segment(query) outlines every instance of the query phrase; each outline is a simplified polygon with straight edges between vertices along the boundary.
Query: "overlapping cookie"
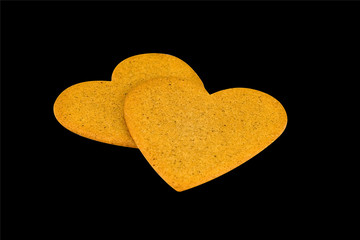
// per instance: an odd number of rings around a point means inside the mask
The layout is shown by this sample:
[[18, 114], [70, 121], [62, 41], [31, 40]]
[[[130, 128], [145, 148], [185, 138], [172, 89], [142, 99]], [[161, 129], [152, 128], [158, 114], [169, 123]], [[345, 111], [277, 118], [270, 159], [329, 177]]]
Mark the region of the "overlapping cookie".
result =
[[210, 95], [202, 86], [191, 81], [170, 77], [163, 77], [144, 82], [131, 90], [126, 96], [124, 108], [126, 124], [134, 141], [154, 170], [173, 188], [177, 191], [183, 191], [197, 186], [220, 176], [235, 168], [256, 155], [268, 146], [281, 135], [287, 125], [287, 115], [282, 105], [273, 97], [265, 93], [256, 90], [245, 88], [236, 88], [223, 90]]
[[183, 191], [205, 183], [230, 171], [255, 156], [279, 137], [285, 129], [287, 122], [287, 116], [283, 107], [276, 99], [265, 93], [256, 90], [245, 88], [233, 88], [209, 94], [198, 76], [185, 62], [171, 55], [154, 53], [137, 55], [124, 60], [116, 67], [112, 75], [112, 81], [94, 81], [84, 82], [71, 86], [60, 94], [54, 103], [54, 113], [57, 119], [65, 128], [84, 137], [106, 143], [129, 147], [138, 147], [155, 171], [173, 188], [177, 191]]
[[136, 148], [136, 145], [130, 135], [124, 120], [123, 111], [124, 102], [126, 94], [134, 87], [140, 83], [149, 79], [163, 77], [175, 77], [192, 82], [197, 86], [203, 88], [203, 84], [198, 76], [185, 62], [178, 58], [167, 54], [150, 53], [130, 57], [118, 64], [113, 73], [111, 81], [91, 81], [79, 83], [68, 88], [61, 93], [56, 100], [53, 108], [55, 116], [59, 123], [69, 130], [81, 136], [98, 141], [116, 145]]

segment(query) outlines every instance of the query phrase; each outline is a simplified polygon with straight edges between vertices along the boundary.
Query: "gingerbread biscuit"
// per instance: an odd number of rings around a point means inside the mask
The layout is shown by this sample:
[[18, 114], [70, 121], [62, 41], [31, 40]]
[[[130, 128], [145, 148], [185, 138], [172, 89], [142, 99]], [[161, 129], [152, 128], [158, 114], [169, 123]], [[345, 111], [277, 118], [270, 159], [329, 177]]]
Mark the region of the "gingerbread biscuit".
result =
[[132, 89], [126, 96], [124, 108], [126, 123], [133, 139], [147, 160], [156, 172], [173, 188], [177, 191], [183, 191], [197, 186], [218, 177], [239, 166], [259, 153], [279, 137], [285, 129], [287, 122], [287, 115], [279, 101], [267, 94], [256, 90], [245, 88], [236, 88], [223, 90], [210, 95], [205, 89], [191, 82], [173, 78], [160, 78], [145, 82]]
[[55, 116], [59, 123], [69, 130], [81, 136], [98, 141], [121, 146], [136, 148], [136, 145], [130, 135], [126, 126], [123, 114], [123, 106], [126, 94], [134, 87], [140, 83], [146, 80], [158, 77], [174, 77], [183, 78], [193, 82], [200, 87], [204, 86], [197, 74], [185, 62], [178, 58], [167, 54], [153, 53], [143, 54], [130, 57], [118, 64], [112, 75], [112, 81], [91, 81], [79, 83], [72, 86], [63, 91], [57, 98], [53, 108]]

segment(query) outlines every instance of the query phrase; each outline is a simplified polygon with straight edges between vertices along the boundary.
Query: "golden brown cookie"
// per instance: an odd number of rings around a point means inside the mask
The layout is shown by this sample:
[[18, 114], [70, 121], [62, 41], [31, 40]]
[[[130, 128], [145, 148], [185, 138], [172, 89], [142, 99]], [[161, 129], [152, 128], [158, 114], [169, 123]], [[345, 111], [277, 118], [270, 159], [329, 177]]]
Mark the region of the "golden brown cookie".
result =
[[126, 96], [124, 108], [126, 123], [135, 142], [147, 160], [157, 173], [173, 188], [177, 191], [183, 191], [204, 183], [222, 175], [235, 168], [256, 155], [268, 146], [281, 135], [287, 125], [287, 115], [282, 105], [273, 97], [265, 93], [256, 90], [245, 88], [235, 88], [220, 91], [210, 95], [204, 88], [189, 81], [185, 81], [174, 78], [161, 78], [144, 82], [131, 90]]
[[125, 96], [133, 87], [146, 80], [158, 77], [168, 77], [172, 76], [180, 78], [184, 78], [195, 83], [198, 87], [204, 87], [197, 74], [185, 62], [178, 58], [167, 54], [150, 53], [133, 56], [122, 61], [115, 69], [112, 75], [112, 81], [89, 81], [76, 84], [66, 89], [59, 95], [54, 104], [54, 114], [59, 123], [69, 130], [81, 136], [98, 141], [116, 145], [136, 148], [136, 145], [130, 135], [126, 126], [123, 114], [123, 107]]

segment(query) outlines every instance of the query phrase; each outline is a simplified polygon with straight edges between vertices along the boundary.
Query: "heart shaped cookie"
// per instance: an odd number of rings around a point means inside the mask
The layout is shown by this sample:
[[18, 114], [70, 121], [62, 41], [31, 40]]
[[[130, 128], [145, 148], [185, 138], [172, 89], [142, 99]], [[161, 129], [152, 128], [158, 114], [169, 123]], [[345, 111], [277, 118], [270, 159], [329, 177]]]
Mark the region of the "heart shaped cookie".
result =
[[203, 88], [189, 81], [180, 80], [175, 78], [161, 78], [144, 82], [131, 90], [126, 96], [124, 108], [126, 123], [133, 139], [147, 160], [156, 172], [173, 188], [177, 191], [183, 191], [207, 182], [228, 172], [253, 157], [268, 146], [281, 135], [287, 125], [287, 116], [283, 107], [276, 99], [265, 93], [256, 90], [245, 88], [237, 88], [229, 89], [210, 94]]
[[200, 79], [190, 66], [178, 58], [167, 54], [150, 53], [130, 57], [119, 63], [113, 72], [112, 77], [112, 81], [91, 81], [79, 83], [68, 88], [61, 93], [56, 100], [53, 108], [55, 116], [59, 123], [69, 130], [77, 134], [87, 138], [102, 142], [116, 145], [137, 148], [128, 131], [123, 114], [123, 106], [126, 94], [135, 86], [144, 81], [149, 79], [161, 77], [174, 77], [183, 78], [195, 83], [198, 87], [204, 87]]

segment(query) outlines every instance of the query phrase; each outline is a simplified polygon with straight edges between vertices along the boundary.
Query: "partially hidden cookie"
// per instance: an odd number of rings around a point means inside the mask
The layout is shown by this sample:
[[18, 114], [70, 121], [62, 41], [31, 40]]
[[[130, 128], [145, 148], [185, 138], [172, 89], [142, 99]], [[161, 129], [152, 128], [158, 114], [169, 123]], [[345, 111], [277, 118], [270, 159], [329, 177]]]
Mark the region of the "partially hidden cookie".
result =
[[220, 176], [235, 168], [256, 155], [268, 146], [281, 135], [287, 125], [287, 115], [282, 105], [273, 97], [263, 92], [247, 88], [233, 88], [210, 94], [203, 88], [189, 81], [185, 81], [174, 78], [160, 78], [145, 82], [132, 89], [126, 96], [124, 108], [126, 122], [132, 137], [140, 150], [153, 168], [169, 185], [177, 191], [183, 191], [197, 186]]
[[123, 114], [123, 106], [126, 94], [134, 87], [145, 80], [161, 77], [174, 77], [183, 78], [194, 83], [196, 86], [203, 87], [203, 84], [197, 74], [185, 62], [178, 58], [167, 54], [153, 53], [136, 55], [128, 58], [117, 65], [113, 72], [111, 81], [89, 81], [76, 84], [68, 88], [61, 93], [56, 100], [53, 108], [55, 116], [59, 123], [69, 130], [81, 136], [101, 142], [122, 146], [136, 148], [136, 145], [130, 135], [126, 126]]

